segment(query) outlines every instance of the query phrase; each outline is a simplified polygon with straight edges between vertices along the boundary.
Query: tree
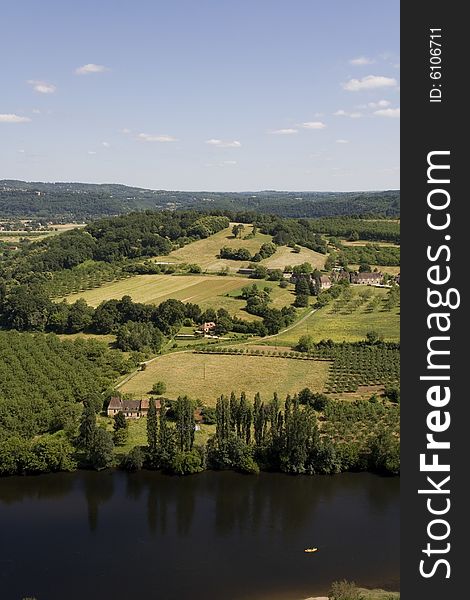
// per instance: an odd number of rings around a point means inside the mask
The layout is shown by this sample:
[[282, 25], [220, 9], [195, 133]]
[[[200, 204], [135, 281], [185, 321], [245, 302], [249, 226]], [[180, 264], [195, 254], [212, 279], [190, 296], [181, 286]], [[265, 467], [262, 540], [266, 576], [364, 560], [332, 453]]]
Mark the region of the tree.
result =
[[114, 461], [114, 445], [111, 433], [102, 428], [97, 428], [94, 437], [89, 457], [90, 463], [96, 470], [100, 470], [111, 467]]
[[175, 408], [176, 416], [176, 435], [177, 449], [181, 452], [191, 451], [193, 447], [195, 431], [194, 408], [193, 402], [186, 396], [182, 397], [180, 396], [177, 400]]
[[298, 342], [296, 346], [296, 350], [300, 352], [310, 352], [315, 348], [315, 344], [312, 336], [308, 335], [304, 335], [300, 337]]
[[85, 452], [85, 453], [89, 458], [94, 442], [95, 435], [97, 430], [96, 425], [96, 414], [94, 408], [90, 401], [85, 401], [80, 422], [78, 444]]
[[153, 384], [152, 388], [151, 393], [157, 395], [161, 395], [165, 393], [167, 388], [166, 389], [166, 384], [162, 381], [157, 381], [157, 382]]
[[127, 441], [128, 437], [128, 423], [122, 411], [120, 411], [113, 417], [114, 421], [113, 428], [114, 430], [113, 439], [115, 446], [120, 446], [124, 445]]
[[298, 308], [304, 308], [309, 306], [309, 296], [304, 294], [297, 294], [295, 299], [294, 306]]
[[149, 400], [149, 407], [147, 415], [147, 421], [146, 425], [147, 433], [147, 440], [149, 464], [152, 468], [158, 468], [159, 464], [159, 426], [156, 406], [154, 397]]
[[114, 431], [118, 431], [121, 429], [127, 429], [128, 424], [127, 423], [126, 419], [122, 411], [120, 411], [114, 415], [113, 420], [114, 420], [113, 427]]
[[89, 307], [84, 299], [81, 298], [70, 306], [68, 317], [68, 331], [71, 333], [76, 333], [87, 329], [91, 326], [94, 312], [93, 308]]
[[233, 234], [236, 239], [237, 237], [241, 239], [244, 231], [245, 231], [245, 227], [244, 225], [240, 223], [241, 224], [235, 224], [232, 229], [232, 234]]
[[117, 347], [124, 351], [143, 351], [148, 350], [155, 353], [159, 352], [164, 342], [164, 338], [160, 330], [151, 323], [143, 323], [130, 321], [118, 328], [116, 338], [116, 343]]
[[370, 264], [364, 262], [361, 262], [360, 266], [359, 264], [359, 272], [365, 272], [363, 273], [371, 272], [372, 269], [371, 268]]

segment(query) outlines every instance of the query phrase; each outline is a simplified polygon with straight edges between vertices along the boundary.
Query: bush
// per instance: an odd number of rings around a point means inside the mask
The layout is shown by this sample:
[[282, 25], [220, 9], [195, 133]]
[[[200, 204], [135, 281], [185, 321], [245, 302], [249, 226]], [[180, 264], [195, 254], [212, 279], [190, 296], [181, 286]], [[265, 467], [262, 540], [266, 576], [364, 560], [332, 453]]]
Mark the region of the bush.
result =
[[280, 287], [283, 289], [287, 288], [289, 284], [287, 280], [283, 279], [282, 279], [279, 284], [279, 288]]
[[144, 463], [144, 454], [140, 447], [134, 447], [123, 459], [121, 465], [122, 468], [128, 471], [134, 472], [140, 470]]
[[171, 462], [170, 469], [174, 474], [181, 475], [185, 475], [198, 473], [203, 470], [201, 455], [196, 449], [189, 451], [183, 451], [176, 454]]
[[151, 392], [152, 394], [161, 395], [165, 393], [167, 388], [166, 389], [166, 384], [162, 381], [157, 381], [153, 386]]
[[365, 600], [363, 595], [354, 582], [349, 582], [345, 580], [334, 582], [333, 583], [330, 590], [328, 596], [330, 600]]

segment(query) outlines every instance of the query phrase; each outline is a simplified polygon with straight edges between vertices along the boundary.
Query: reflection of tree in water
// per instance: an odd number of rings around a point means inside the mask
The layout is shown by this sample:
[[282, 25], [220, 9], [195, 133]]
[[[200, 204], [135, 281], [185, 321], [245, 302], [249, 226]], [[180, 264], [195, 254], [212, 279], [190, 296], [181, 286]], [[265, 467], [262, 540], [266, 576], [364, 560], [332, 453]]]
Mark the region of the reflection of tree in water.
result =
[[149, 529], [153, 534], [157, 532], [163, 535], [167, 532], [169, 511], [175, 510], [175, 516], [177, 533], [182, 536], [187, 536], [190, 532], [195, 513], [196, 497], [199, 488], [198, 481], [199, 477], [189, 477], [181, 478], [153, 473], [141, 473], [142, 480], [148, 489], [147, 504], [147, 516]]
[[148, 488], [147, 505], [147, 517], [149, 530], [153, 534], [158, 533], [165, 535], [167, 529], [168, 507], [171, 502], [171, 490], [169, 485], [170, 479], [155, 473], [142, 473], [138, 475], [144, 478], [145, 484]]
[[3, 478], [0, 487], [0, 502], [6, 504], [13, 504], [28, 499], [57, 499], [62, 498], [72, 491], [76, 483], [76, 477], [74, 473], [58, 474], [49, 474], [23, 477], [17, 476], [7, 478]]
[[195, 511], [196, 495], [198, 492], [198, 478], [197, 475], [186, 479], [181, 479], [176, 482], [176, 523], [178, 535], [187, 536], [190, 532]]
[[84, 495], [86, 499], [88, 511], [88, 520], [90, 531], [97, 531], [99, 506], [104, 503], [112, 497], [114, 492], [114, 474], [111, 470], [110, 472], [92, 473], [83, 473], [81, 476], [83, 487]]
[[[289, 476], [281, 474], [262, 474], [258, 477], [241, 476], [233, 473], [218, 474], [213, 487], [215, 499], [215, 525], [218, 535], [229, 535], [235, 528], [240, 532], [257, 532], [266, 527], [287, 534], [303, 528], [307, 520], [311, 519], [319, 502], [327, 500], [334, 491], [333, 486], [328, 485], [328, 478], [323, 478], [319, 486], [319, 479], [306, 476]], [[289, 485], [285, 485], [285, 477], [289, 477]]]

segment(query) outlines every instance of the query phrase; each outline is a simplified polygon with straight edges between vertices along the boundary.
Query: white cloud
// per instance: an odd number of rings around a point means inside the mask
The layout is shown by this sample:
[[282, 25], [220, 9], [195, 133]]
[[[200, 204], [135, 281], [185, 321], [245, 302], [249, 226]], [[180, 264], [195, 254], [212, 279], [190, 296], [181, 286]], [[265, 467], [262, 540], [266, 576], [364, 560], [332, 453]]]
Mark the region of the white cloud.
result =
[[313, 129], [318, 130], [326, 128], [326, 126], [323, 122], [319, 121], [314, 121], [316, 122], [305, 122], [301, 124], [301, 128], [302, 127], [306, 129]]
[[50, 94], [54, 93], [57, 89], [55, 85], [48, 83], [44, 81], [34, 80], [28, 80], [27, 83], [32, 86], [35, 91], [39, 93], [46, 94]]
[[93, 151], [89, 150], [88, 153], [90, 155], [95, 155], [97, 154], [96, 151]]
[[337, 110], [334, 114], [334, 116], [343, 116], [355, 119], [358, 118], [362, 117], [362, 113], [358, 112], [351, 112], [340, 109], [341, 110]]
[[289, 128], [284, 128], [286, 129], [282, 129], [274, 130], [270, 131], [269, 133], [276, 135], [290, 135], [298, 133], [298, 131], [297, 129]]
[[112, 145], [109, 142], [103, 141], [102, 144], [103, 147], [108, 148]]
[[343, 139], [338, 139], [337, 138], [336, 143], [341, 144], [348, 144], [349, 142], [349, 140]]
[[218, 139], [211, 138], [205, 142], [207, 144], [223, 148], [236, 148], [241, 147], [241, 143], [240, 142], [236, 140], [230, 141], [226, 141]]
[[11, 114], [0, 114], [0, 123], [18, 123], [29, 122], [32, 120], [28, 117], [21, 116], [14, 114], [9, 113]]
[[227, 161], [222, 161], [220, 164], [220, 166], [233, 166], [237, 165], [237, 161], [233, 160], [225, 160]]
[[16, 152], [23, 154], [25, 153], [25, 150], [24, 149], [20, 149]]
[[145, 142], [158, 142], [163, 143], [170, 142], [174, 142], [179, 141], [172, 136], [165, 134], [156, 135], [143, 133], [138, 133], [138, 140]]
[[132, 131], [128, 128], [122, 128], [120, 131], [121, 133], [126, 134], [130, 134], [131, 132]]
[[92, 63], [89, 63], [77, 68], [74, 72], [79, 75], [84, 75], [94, 73], [100, 73], [104, 72], [109, 71], [109, 68], [105, 67], [105, 66]]
[[378, 116], [390, 118], [400, 118], [400, 108], [385, 108], [387, 109], [383, 109], [375, 111], [374, 114]]
[[391, 102], [387, 100], [380, 100], [377, 102], [369, 102], [367, 106], [372, 109], [381, 109], [390, 106]]
[[354, 92], [359, 91], [376, 89], [388, 87], [396, 87], [397, 83], [396, 79], [383, 76], [370, 75], [359, 79], [351, 79], [347, 82], [342, 84], [343, 89]]
[[33, 109], [32, 112], [34, 114], [41, 114], [41, 111], [38, 109]]
[[363, 56], [358, 57], [353, 59], [350, 59], [349, 62], [351, 65], [358, 66], [363, 66], [372, 64], [375, 62], [374, 60], [364, 56]]

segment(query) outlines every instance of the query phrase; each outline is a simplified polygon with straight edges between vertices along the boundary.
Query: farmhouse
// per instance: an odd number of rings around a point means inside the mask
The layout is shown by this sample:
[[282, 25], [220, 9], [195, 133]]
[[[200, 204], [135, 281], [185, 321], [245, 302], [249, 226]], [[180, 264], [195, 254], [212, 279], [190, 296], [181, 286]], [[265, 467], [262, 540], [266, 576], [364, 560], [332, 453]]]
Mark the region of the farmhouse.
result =
[[[126, 418], [139, 418], [147, 415], [149, 407], [149, 399], [135, 400], [127, 400], [120, 397], [112, 397], [109, 403], [107, 411], [107, 416], [113, 416], [119, 412], [122, 412]], [[160, 399], [156, 399], [155, 402], [157, 410], [160, 409], [161, 403]]]
[[328, 289], [332, 286], [332, 282], [329, 276], [325, 275], [321, 275], [317, 280], [317, 283], [320, 290], [324, 290]]
[[201, 327], [199, 331], [204, 335], [204, 337], [211, 335], [211, 333], [215, 328], [217, 323], [213, 322], [204, 322]]
[[351, 274], [351, 283], [355, 284], [370, 285], [378, 285], [382, 283], [383, 279], [383, 274], [380, 272], [359, 272]]

